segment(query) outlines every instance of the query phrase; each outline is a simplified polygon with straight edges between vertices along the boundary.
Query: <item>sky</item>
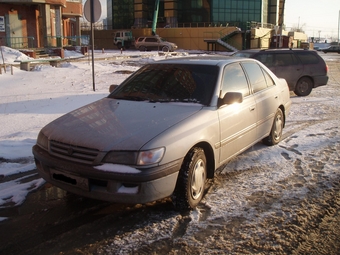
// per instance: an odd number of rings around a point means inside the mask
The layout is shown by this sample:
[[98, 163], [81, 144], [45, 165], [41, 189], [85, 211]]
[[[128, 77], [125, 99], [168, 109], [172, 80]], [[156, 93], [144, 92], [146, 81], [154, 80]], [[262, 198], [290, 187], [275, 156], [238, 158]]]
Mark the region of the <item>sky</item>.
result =
[[288, 31], [292, 27], [298, 27], [302, 28], [309, 37], [319, 37], [319, 30], [320, 32], [320, 37], [332, 38], [338, 38], [338, 28], [339, 20], [340, 4], [340, 0], [326, 0], [322, 1], [318, 0], [286, 0], [285, 6], [284, 22]]

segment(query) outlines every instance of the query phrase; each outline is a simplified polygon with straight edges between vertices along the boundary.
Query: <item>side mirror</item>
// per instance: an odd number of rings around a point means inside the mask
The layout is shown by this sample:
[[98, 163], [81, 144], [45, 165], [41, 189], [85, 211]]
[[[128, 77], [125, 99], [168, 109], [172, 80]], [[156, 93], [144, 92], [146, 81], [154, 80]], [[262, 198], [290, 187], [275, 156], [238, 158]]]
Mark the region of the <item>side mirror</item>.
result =
[[219, 98], [218, 105], [219, 107], [226, 104], [241, 103], [243, 102], [243, 94], [239, 92], [227, 92], [224, 96], [223, 98]]
[[110, 85], [109, 89], [109, 93], [110, 93], [115, 90], [118, 86], [119, 85], [112, 84], [114, 85]]

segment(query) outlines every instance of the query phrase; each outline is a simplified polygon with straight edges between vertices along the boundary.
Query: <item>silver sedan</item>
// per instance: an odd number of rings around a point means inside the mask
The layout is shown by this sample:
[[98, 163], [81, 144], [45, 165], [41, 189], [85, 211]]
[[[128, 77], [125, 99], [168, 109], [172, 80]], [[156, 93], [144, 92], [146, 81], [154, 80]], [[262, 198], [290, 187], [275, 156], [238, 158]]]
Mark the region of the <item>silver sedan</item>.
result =
[[114, 202], [133, 203], [145, 203], [171, 196], [173, 202], [176, 208], [181, 210], [195, 208], [204, 195], [207, 180], [213, 178], [216, 169], [257, 142], [261, 141], [269, 146], [279, 143], [291, 104], [288, 85], [284, 79], [278, 79], [271, 71], [258, 61], [251, 59], [238, 59], [206, 56], [181, 58], [161, 61], [143, 66], [115, 89], [107, 97], [66, 114], [45, 126], [39, 133], [33, 152], [38, 171], [45, 180], [65, 190], [87, 197]]

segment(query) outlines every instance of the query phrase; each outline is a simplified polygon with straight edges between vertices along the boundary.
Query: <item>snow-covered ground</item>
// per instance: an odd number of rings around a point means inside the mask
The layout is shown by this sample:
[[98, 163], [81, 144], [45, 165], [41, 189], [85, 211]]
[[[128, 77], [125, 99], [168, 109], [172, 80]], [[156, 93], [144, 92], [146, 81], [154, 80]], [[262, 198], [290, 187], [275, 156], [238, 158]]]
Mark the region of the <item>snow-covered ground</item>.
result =
[[[332, 186], [332, 181], [339, 178], [339, 147], [340, 137], [338, 129], [340, 120], [338, 110], [340, 105], [339, 94], [340, 79], [330, 77], [330, 85], [315, 89], [309, 97], [297, 97], [292, 94], [292, 109], [287, 121], [285, 131], [285, 138], [278, 146], [268, 147], [261, 144], [256, 145], [230, 162], [225, 168], [219, 170], [214, 184], [203, 201], [203, 207], [199, 207], [190, 214], [191, 221], [185, 234], [178, 242], [185, 242], [189, 245], [206, 247], [205, 252], [214, 250], [208, 246], [219, 240], [199, 243], [193, 237], [198, 229], [204, 229], [219, 222], [242, 218], [249, 221], [260, 221], [268, 214], [261, 214], [261, 208], [251, 207], [251, 203], [257, 200], [279, 198], [271, 206], [281, 212], [285, 201], [292, 199], [302, 199], [310, 191], [306, 186], [313, 186], [323, 181], [325, 185]], [[0, 74], [0, 180], [8, 178], [8, 181], [0, 182], [0, 208], [23, 204], [28, 193], [40, 187], [45, 182], [40, 178], [22, 182], [20, 173], [31, 171], [33, 176], [35, 167], [31, 149], [35, 143], [39, 130], [46, 124], [65, 113], [106, 96], [110, 85], [120, 83], [129, 76], [129, 72], [137, 70], [140, 64], [166, 58], [156, 53], [124, 52], [114, 51], [102, 53], [98, 50], [95, 54], [95, 77], [96, 91], [93, 90], [91, 61], [85, 57], [83, 61], [65, 62], [58, 68], [47, 65], [38, 65], [31, 71], [22, 71], [16, 66], [12, 76], [9, 65], [6, 73]], [[121, 249], [122, 255], [143, 243], [151, 242], [160, 238], [166, 238], [172, 235], [175, 217], [160, 221], [156, 227], [145, 224], [143, 229], [130, 233], [125, 233], [110, 241], [110, 247], [99, 248], [105, 250]], [[17, 51], [2, 46], [5, 63], [14, 64], [16, 60], [27, 58]], [[73, 52], [65, 52], [66, 57], [72, 58], [80, 56]], [[249, 223], [249, 236], [255, 231], [253, 223]], [[290, 212], [283, 212], [282, 218], [289, 218]], [[209, 207], [209, 215], [204, 214]]]

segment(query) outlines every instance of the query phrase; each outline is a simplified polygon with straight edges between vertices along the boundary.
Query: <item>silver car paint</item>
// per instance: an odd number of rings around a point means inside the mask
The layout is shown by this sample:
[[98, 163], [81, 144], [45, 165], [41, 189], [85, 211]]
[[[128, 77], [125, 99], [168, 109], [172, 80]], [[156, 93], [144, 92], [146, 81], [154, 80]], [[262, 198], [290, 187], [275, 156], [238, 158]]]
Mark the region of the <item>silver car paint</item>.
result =
[[[54, 140], [68, 144], [90, 148], [97, 149], [101, 151], [120, 150], [137, 150], [141, 149], [143, 145], [170, 127], [194, 114], [202, 109], [202, 105], [198, 104], [191, 106], [186, 106], [168, 103], [169, 104], [130, 101], [118, 100], [106, 98], [80, 108], [65, 115], [52, 122], [41, 130], [50, 140]], [[146, 116], [145, 112], [149, 112]]]

